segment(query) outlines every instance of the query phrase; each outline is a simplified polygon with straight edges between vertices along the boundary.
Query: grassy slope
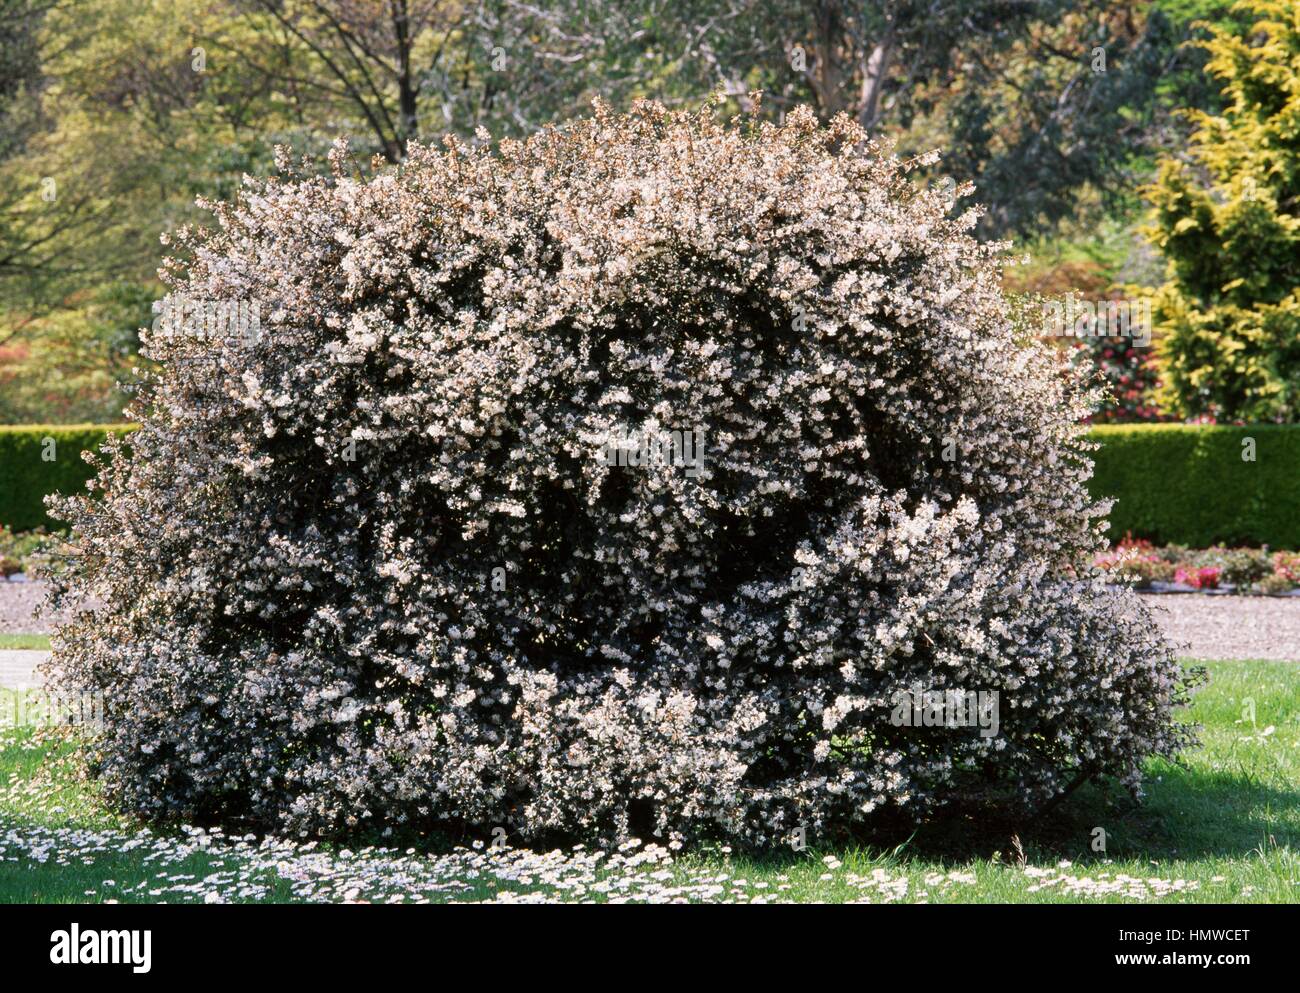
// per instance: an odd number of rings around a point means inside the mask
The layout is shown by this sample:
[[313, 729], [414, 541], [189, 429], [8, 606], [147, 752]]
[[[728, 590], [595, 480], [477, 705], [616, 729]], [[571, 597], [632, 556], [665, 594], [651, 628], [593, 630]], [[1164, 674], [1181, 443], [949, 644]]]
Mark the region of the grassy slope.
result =
[[[866, 897], [878, 902], [892, 885], [903, 900], [936, 902], [1122, 902], [1135, 897], [1118, 894], [1071, 896], [1062, 881], [1047, 885], [1035, 869], [1052, 870], [1045, 877], [1106, 881], [1125, 874], [1134, 878], [1195, 881], [1199, 889], [1164, 896], [1147, 884], [1151, 899], [1215, 902], [1300, 902], [1300, 668], [1287, 662], [1210, 662], [1212, 682], [1198, 697], [1191, 717], [1205, 725], [1204, 744], [1180, 766], [1153, 761], [1146, 803], [1135, 807], [1125, 797], [1092, 792], [1074, 797], [1049, 823], [1031, 829], [962, 825], [921, 833], [896, 847], [779, 854], [755, 860], [712, 850], [678, 858], [671, 883], [713, 874], [722, 878], [723, 897], [837, 901]], [[0, 734], [0, 848], [6, 831], [61, 827], [132, 830], [131, 823], [105, 810], [91, 787], [78, 779], [75, 753], [69, 744], [34, 743], [28, 731]], [[98, 850], [93, 843], [79, 847], [75, 858], [51, 852], [43, 864], [26, 854], [0, 862], [0, 901], [72, 902], [115, 898], [125, 886], [159, 874], [158, 865], [128, 851]], [[163, 865], [164, 873], [204, 876], [214, 872], [238, 872], [240, 857], [197, 853]], [[502, 889], [536, 892], [537, 886], [477, 876], [456, 899], [483, 899]], [[267, 880], [267, 899], [290, 899], [291, 885], [273, 876]], [[849, 877], [875, 872], [888, 886], [861, 890]], [[1092, 853], [1089, 844], [1096, 826], [1107, 830], [1107, 854]], [[1240, 721], [1247, 698], [1255, 701], [1256, 725]], [[973, 881], [942, 879], [954, 871], [973, 877]], [[822, 864], [828, 853], [844, 863], [840, 866]]]

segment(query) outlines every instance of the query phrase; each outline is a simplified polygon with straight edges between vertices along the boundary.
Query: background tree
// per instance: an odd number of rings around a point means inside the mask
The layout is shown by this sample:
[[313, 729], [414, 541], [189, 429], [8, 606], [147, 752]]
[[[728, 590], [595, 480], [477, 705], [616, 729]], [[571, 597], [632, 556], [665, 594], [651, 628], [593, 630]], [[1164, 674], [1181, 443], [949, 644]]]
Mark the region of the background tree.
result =
[[1209, 71], [1221, 84], [1225, 105], [1222, 114], [1190, 113], [1196, 128], [1186, 155], [1163, 160], [1152, 194], [1151, 237], [1168, 261], [1168, 279], [1155, 296], [1155, 314], [1162, 336], [1163, 401], [1178, 414], [1233, 420], [1291, 420], [1300, 412], [1300, 149], [1295, 124], [1300, 117], [1300, 22], [1295, 5], [1278, 0], [1251, 0], [1240, 7], [1254, 15], [1254, 24], [1245, 32], [1216, 27], [1206, 44]]
[[149, 321], [149, 300], [157, 295], [158, 233], [184, 223], [191, 215], [206, 150], [222, 139], [199, 109], [202, 80], [191, 64], [193, 22], [204, 8], [201, 3], [145, 4], [124, 2], [21, 4], [27, 39], [40, 64], [39, 74], [20, 91], [35, 98], [26, 129], [0, 164], [0, 330], [0, 377], [8, 382], [0, 411], [5, 420], [113, 419], [124, 401], [112, 388], [134, 353], [136, 329]]
[[592, 96], [623, 97], [646, 88], [637, 85], [655, 75], [656, 58], [646, 26], [660, 14], [661, 0], [648, 3], [574, 2], [536, 5], [506, 0], [238, 0], [230, 5], [243, 15], [243, 31], [222, 33], [217, 44], [235, 55], [265, 87], [276, 91], [300, 121], [333, 122], [333, 131], [347, 130], [391, 163], [402, 160], [409, 140], [437, 138], [448, 131], [470, 136], [482, 125], [501, 133], [524, 134], [584, 110]]
[[[436, 144], [449, 132], [471, 140], [484, 127], [493, 139], [522, 136], [585, 113], [596, 95], [619, 107], [642, 95], [676, 107], [696, 105], [721, 90], [733, 109], [751, 109], [753, 90], [764, 91], [760, 113], [780, 122], [799, 104], [811, 105], [823, 121], [842, 111], [911, 154], [945, 149], [932, 175], [976, 181], [986, 235], [1090, 237], [1088, 225], [1126, 208], [1170, 107], [1205, 98], [1195, 83], [1195, 58], [1179, 51], [1186, 13], [1205, 13], [1210, 0], [1160, 0], [1130, 8], [1108, 0], [880, 0], [794, 4], [772, 0], [102, 0], [0, 0], [0, 306], [0, 376], [27, 384], [8, 393], [0, 418], [24, 420], [62, 419], [120, 406], [122, 397], [91, 397], [79, 372], [63, 365], [84, 333], [84, 355], [101, 355], [100, 336], [129, 343], [149, 317], [119, 303], [158, 296], [158, 234], [196, 220], [195, 197], [232, 198], [245, 175], [266, 175], [276, 144], [319, 160], [336, 135], [352, 135], [360, 171], [369, 173], [372, 153], [391, 164], [402, 160], [411, 137]], [[1099, 46], [1106, 72], [1093, 71]]]
[[[41, 95], [47, 81], [43, 67], [42, 22], [53, 3], [40, 0], [0, 0], [0, 292], [12, 284], [23, 283], [25, 294], [34, 299], [39, 282], [49, 274], [49, 244], [62, 229], [74, 226], [75, 211], [55, 220], [51, 187], [27, 170], [11, 164], [45, 123]], [[16, 335], [16, 329], [0, 330], [0, 345]]]
[[946, 153], [938, 171], [976, 182], [979, 200], [990, 207], [983, 224], [986, 233], [1027, 235], [1051, 228], [1079, 208], [1081, 191], [1091, 187], [1107, 193], [1133, 186], [1129, 167], [1145, 145], [1161, 79], [1178, 64], [1181, 32], [1157, 7], [1100, 0], [871, 0], [865, 3], [830, 0], [794, 5], [776, 0], [703, 0], [676, 6], [658, 23], [693, 55], [674, 64], [681, 72], [695, 71], [701, 86], [718, 86], [745, 106], [749, 90], [763, 89], [765, 106], [779, 117], [801, 103], [811, 104], [824, 121], [843, 111], [873, 132], [898, 135], [917, 153], [941, 146]]

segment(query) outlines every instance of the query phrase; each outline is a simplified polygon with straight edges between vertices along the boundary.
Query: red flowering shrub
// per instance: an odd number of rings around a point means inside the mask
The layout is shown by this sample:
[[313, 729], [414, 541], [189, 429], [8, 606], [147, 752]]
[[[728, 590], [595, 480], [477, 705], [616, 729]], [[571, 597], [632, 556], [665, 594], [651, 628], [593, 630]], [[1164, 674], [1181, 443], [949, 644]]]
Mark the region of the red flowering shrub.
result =
[[1149, 585], [1152, 581], [1172, 581], [1175, 566], [1147, 539], [1134, 539], [1129, 532], [1114, 548], [1102, 552], [1094, 557], [1094, 564], [1115, 581], [1132, 583], [1140, 587]]
[[1092, 337], [1075, 340], [1070, 362], [1081, 374], [1102, 386], [1104, 391], [1102, 406], [1089, 417], [1090, 423], [1127, 423], [1167, 421], [1172, 419], [1160, 411], [1156, 404], [1154, 391], [1159, 384], [1154, 348], [1139, 347], [1129, 338]]
[[1212, 589], [1217, 588], [1221, 572], [1219, 567], [1208, 566], [1198, 568], [1181, 566], [1176, 569], [1174, 577], [1175, 582], [1198, 589]]

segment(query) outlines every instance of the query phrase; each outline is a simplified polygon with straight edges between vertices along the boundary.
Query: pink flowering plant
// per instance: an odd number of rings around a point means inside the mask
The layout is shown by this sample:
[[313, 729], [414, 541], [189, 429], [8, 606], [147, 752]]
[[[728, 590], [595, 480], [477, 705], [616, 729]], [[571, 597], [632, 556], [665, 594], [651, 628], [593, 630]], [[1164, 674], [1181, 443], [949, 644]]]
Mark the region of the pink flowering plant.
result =
[[1300, 587], [1300, 552], [1292, 551], [1277, 551], [1272, 556], [1273, 574], [1279, 579]]
[[[951, 218], [943, 191], [919, 189], [903, 163], [843, 116], [825, 129], [802, 110], [780, 126], [675, 113], [644, 103], [487, 150], [449, 139], [442, 149], [414, 147], [402, 167], [359, 180], [340, 144], [329, 177], [296, 172], [283, 155], [277, 178], [249, 182], [235, 203], [213, 205], [215, 227], [181, 233], [166, 271], [175, 296], [260, 302], [261, 332], [215, 343], [210, 335], [147, 334], [146, 348], [163, 370], [135, 398], [140, 431], [106, 447], [91, 494], [51, 503], [73, 529], [55, 600], [79, 612], [56, 633], [56, 675], [72, 687], [104, 692], [110, 711], [93, 766], [112, 798], [149, 818], [183, 817], [314, 834], [451, 825], [527, 839], [720, 836], [756, 844], [859, 828], [882, 816], [918, 820], [955, 806], [1031, 810], [1088, 778], [1112, 777], [1136, 789], [1148, 756], [1172, 756], [1193, 739], [1174, 716], [1191, 687], [1139, 598], [1083, 568], [1101, 548], [1102, 507], [1088, 497], [1087, 395], [1029, 330], [1012, 323], [1000, 286], [1002, 248], [973, 238], [974, 212]], [[897, 699], [916, 686], [999, 694], [1000, 728], [900, 726]], [[691, 431], [700, 458], [609, 459], [609, 438]]]
[[1300, 568], [1296, 567], [1299, 553], [1287, 551], [1271, 552], [1267, 547], [1259, 548], [1214, 546], [1202, 550], [1174, 544], [1157, 547], [1150, 541], [1127, 534], [1116, 545], [1095, 555], [1094, 563], [1112, 582], [1127, 583], [1141, 589], [1158, 582], [1179, 584], [1200, 590], [1227, 588], [1236, 593], [1285, 593], [1300, 585]]
[[1176, 567], [1164, 550], [1156, 549], [1150, 540], [1133, 538], [1131, 534], [1126, 534], [1124, 538], [1113, 547], [1095, 555], [1094, 565], [1114, 581], [1130, 583], [1138, 587], [1144, 587], [1158, 581], [1172, 581]]
[[1138, 423], [1173, 420], [1158, 408], [1154, 394], [1160, 385], [1154, 349], [1138, 345], [1126, 337], [1087, 337], [1075, 342], [1070, 358], [1077, 371], [1100, 385], [1101, 389], [1097, 408], [1090, 414], [1089, 423]]
[[1174, 582], [1189, 586], [1195, 589], [1213, 589], [1218, 587], [1221, 571], [1220, 567], [1208, 566], [1202, 567], [1178, 567], [1175, 571]]

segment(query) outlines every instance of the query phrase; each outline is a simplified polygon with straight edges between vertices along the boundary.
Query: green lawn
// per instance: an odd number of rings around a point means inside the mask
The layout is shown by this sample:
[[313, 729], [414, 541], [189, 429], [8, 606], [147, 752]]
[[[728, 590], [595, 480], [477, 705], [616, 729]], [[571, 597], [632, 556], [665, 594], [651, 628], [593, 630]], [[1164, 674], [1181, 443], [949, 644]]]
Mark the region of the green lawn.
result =
[[0, 633], [0, 650], [26, 649], [45, 650], [50, 650], [50, 639], [48, 635], [40, 634], [10, 634]]
[[[640, 899], [955, 902], [1300, 902], [1300, 666], [1278, 662], [1207, 662], [1212, 679], [1195, 701], [1191, 717], [1205, 725], [1203, 747], [1185, 757], [1185, 765], [1152, 762], [1146, 802], [1135, 807], [1123, 794], [1081, 790], [1046, 823], [998, 826], [957, 823], [872, 847], [739, 857], [719, 847], [665, 858], [640, 853], [478, 851], [439, 846], [350, 852], [190, 834], [152, 835], [105, 809], [81, 774], [76, 745], [65, 736], [25, 729], [0, 732], [0, 902], [271, 900], [462, 900], [539, 897], [590, 900]], [[1106, 853], [1090, 850], [1098, 827], [1106, 830]], [[1255, 722], [1242, 719], [1249, 701], [1254, 701]]]

